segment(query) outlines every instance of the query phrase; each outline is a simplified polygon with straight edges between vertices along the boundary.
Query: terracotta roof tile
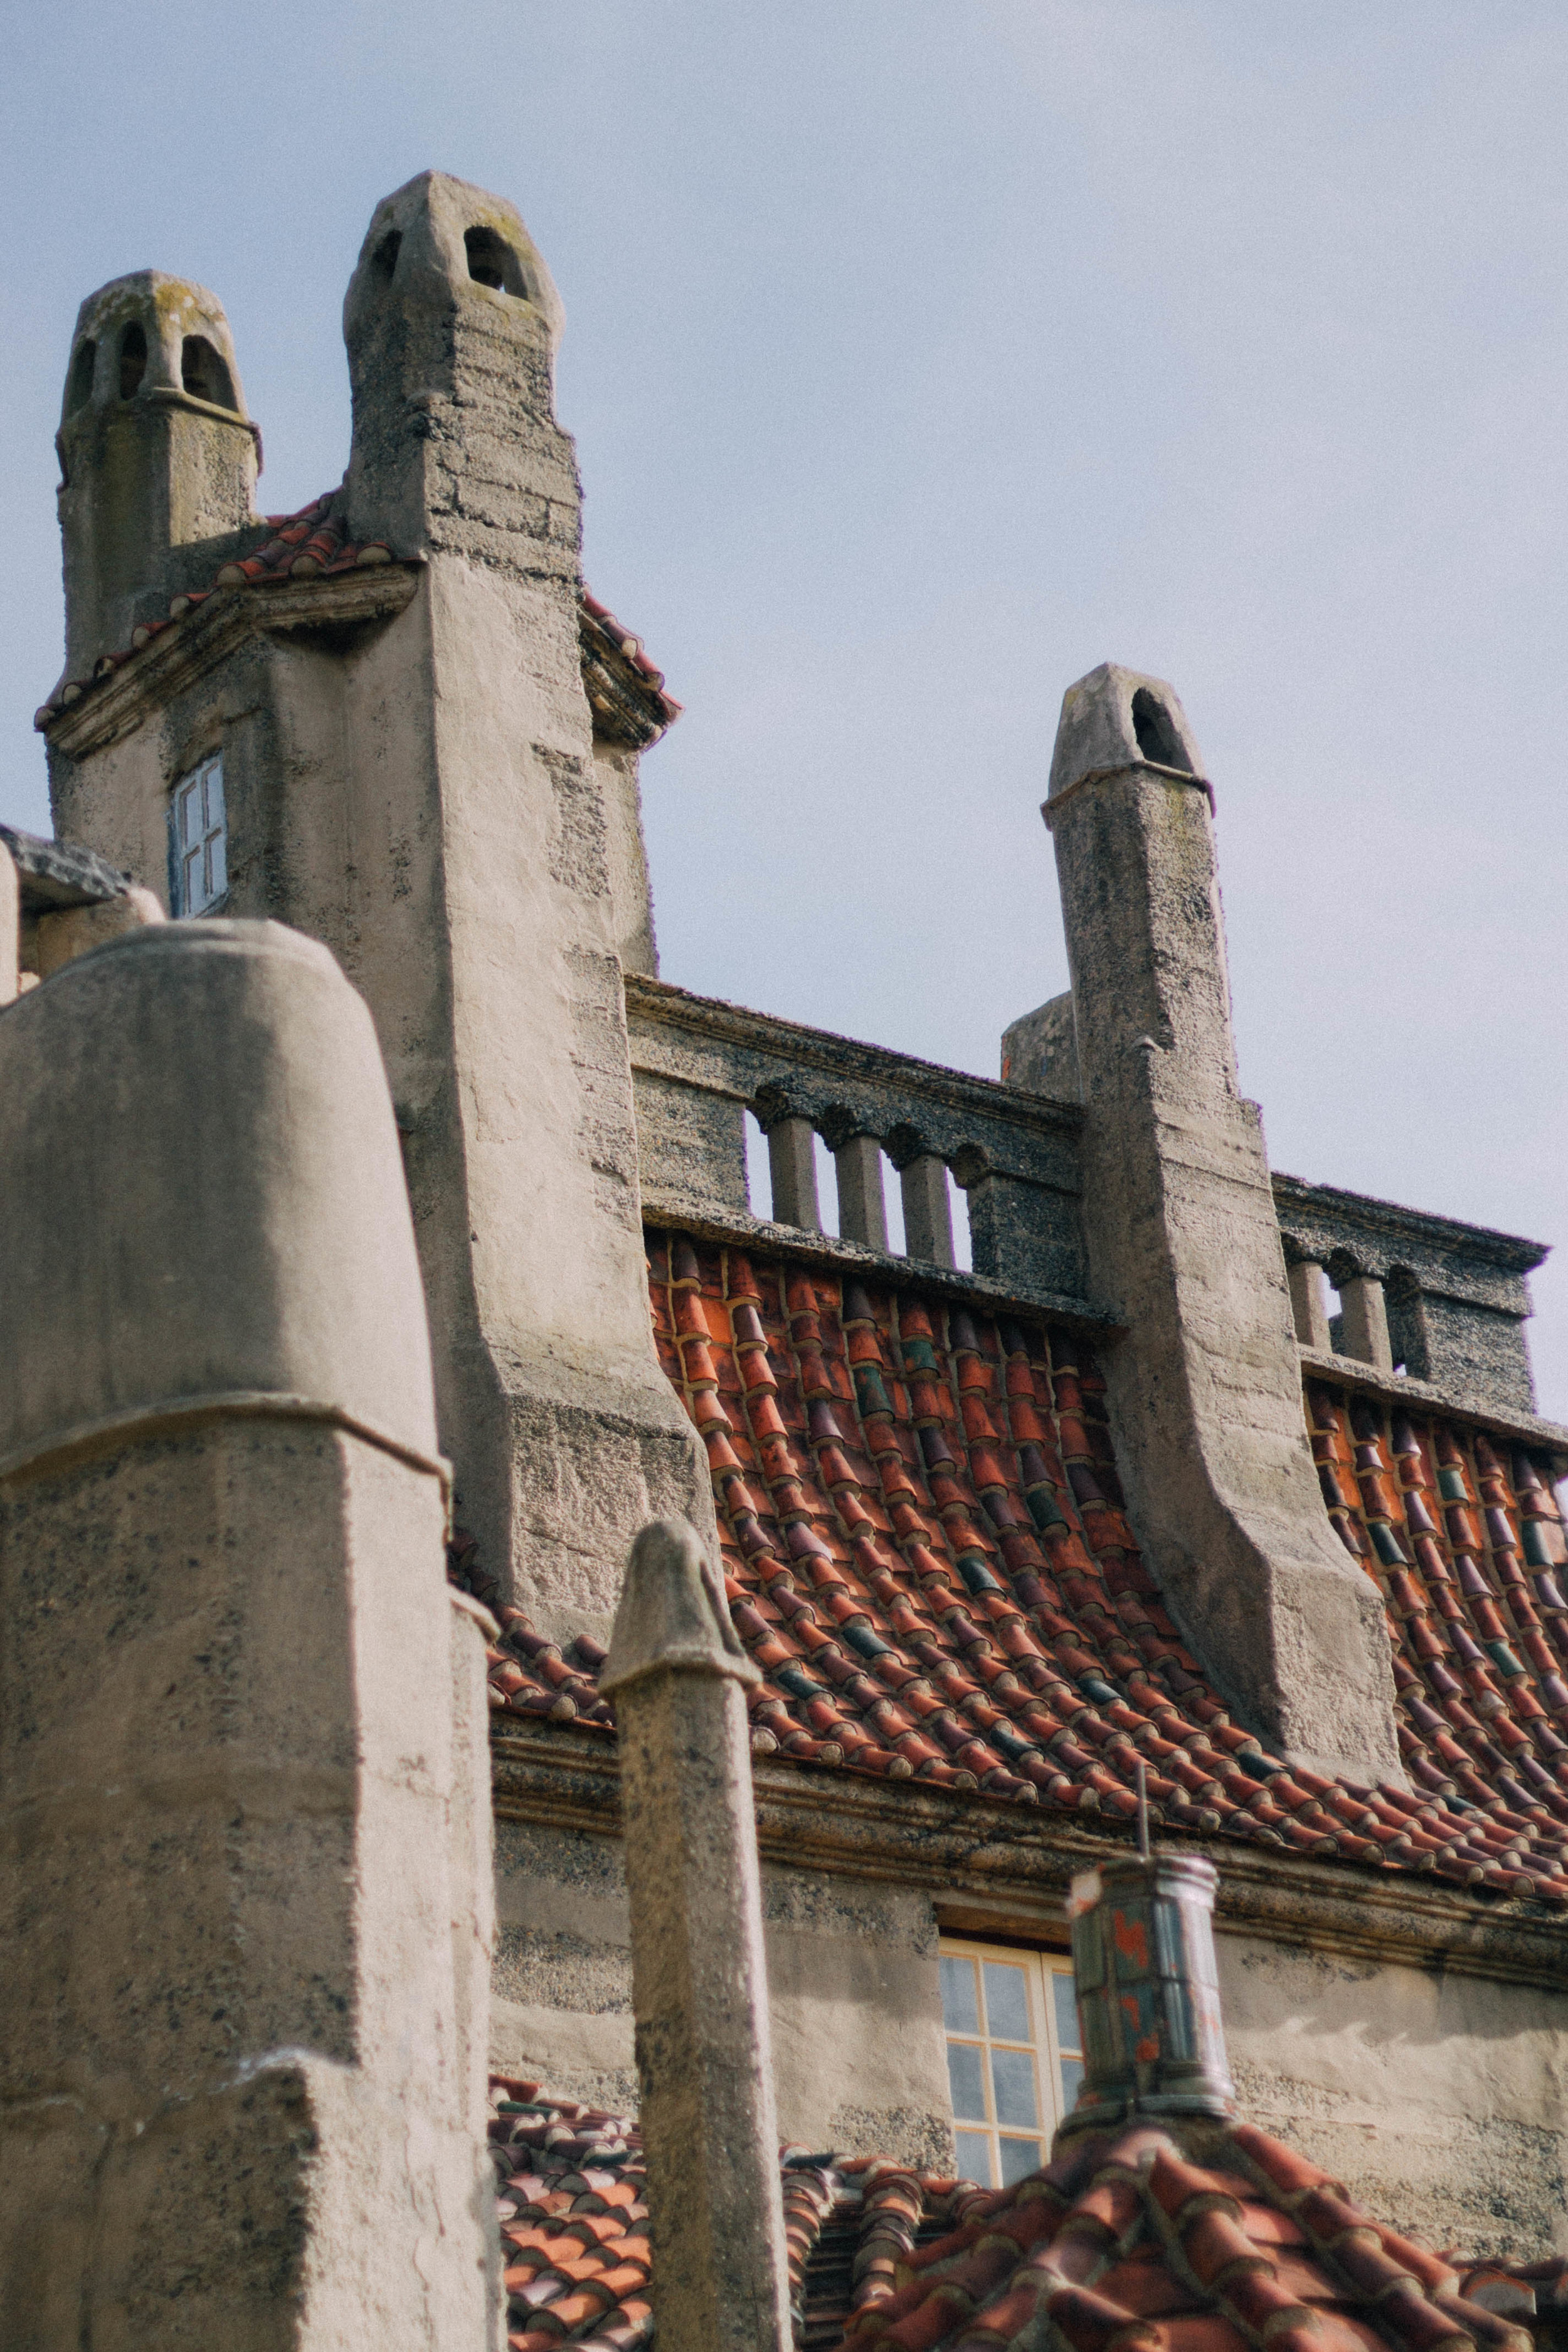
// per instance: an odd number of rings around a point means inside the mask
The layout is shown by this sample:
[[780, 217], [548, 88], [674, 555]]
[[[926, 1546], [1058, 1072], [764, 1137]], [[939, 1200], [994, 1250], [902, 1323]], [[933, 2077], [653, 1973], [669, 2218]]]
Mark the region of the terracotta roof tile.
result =
[[1440, 2258], [1374, 2222], [1317, 2168], [1252, 2126], [1211, 2125], [1069, 2137], [1046, 2169], [1001, 2192], [898, 2178], [953, 2225], [923, 2245], [910, 2233], [892, 2258], [857, 2265], [841, 2342], [856, 2352], [974, 2352], [1051, 2336], [1081, 2352], [1323, 2352], [1438, 2351], [1445, 2347], [1523, 2352], [1530, 2339], [1506, 2320], [1461, 2298], [1459, 2276]]
[[[1407, 1789], [1338, 1783], [1281, 1764], [1229, 1718], [1168, 1614], [1127, 1521], [1100, 1374], [1085, 1342], [1066, 1331], [662, 1234], [648, 1243], [653, 1331], [662, 1364], [706, 1441], [713, 1474], [728, 1591], [736, 1627], [766, 1679], [750, 1696], [753, 1750], [805, 1764], [1126, 1822], [1142, 1761], [1154, 1816], [1173, 1827], [1441, 1876], [1552, 1904], [1568, 1902], [1568, 1552], [1544, 1458], [1500, 1453], [1484, 1433], [1310, 1382], [1306, 1414], [1333, 1524], [1386, 1599]], [[490, 1660], [494, 1710], [614, 1731], [595, 1681], [604, 1651], [587, 1636], [558, 1648], [484, 1586], [470, 1538], [458, 1536], [453, 1572], [496, 1608], [505, 1632]]]

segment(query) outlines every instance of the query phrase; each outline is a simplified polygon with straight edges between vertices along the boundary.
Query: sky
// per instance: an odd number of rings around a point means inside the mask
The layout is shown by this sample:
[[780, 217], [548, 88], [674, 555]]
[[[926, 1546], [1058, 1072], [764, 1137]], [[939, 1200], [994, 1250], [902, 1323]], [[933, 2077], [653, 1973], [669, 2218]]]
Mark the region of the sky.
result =
[[229, 312], [249, 408], [266, 430], [265, 508], [289, 509], [339, 479], [348, 454], [341, 299], [376, 200], [426, 166], [452, 171], [518, 203], [567, 308], [557, 393], [586, 481], [586, 576], [664, 667], [686, 713], [644, 769], [662, 971], [684, 985], [994, 1076], [1004, 1025], [1067, 984], [1050, 846], [1038, 815], [1062, 689], [1105, 658], [1173, 682], [1214, 780], [1241, 1069], [1278, 1169], [1563, 1244], [1535, 1280], [1534, 1351], [1542, 1409], [1568, 1420], [1564, 632], [1568, 617], [1568, 14], [1558, 0], [1316, 0], [1310, 8], [1238, 0], [269, 0], [265, 9], [10, 0], [0, 20], [0, 170], [7, 182], [0, 395], [8, 426], [8, 562], [0, 569], [0, 816], [48, 830], [43, 756], [30, 719], [61, 664], [53, 438], [77, 303], [119, 273], [153, 266], [211, 286]]

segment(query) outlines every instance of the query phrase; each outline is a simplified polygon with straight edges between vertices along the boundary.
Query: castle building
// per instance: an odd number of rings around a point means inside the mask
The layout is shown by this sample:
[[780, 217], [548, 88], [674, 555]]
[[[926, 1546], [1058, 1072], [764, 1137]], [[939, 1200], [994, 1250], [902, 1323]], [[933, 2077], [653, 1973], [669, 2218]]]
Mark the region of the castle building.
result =
[[[353, 429], [345, 480], [292, 517], [256, 510], [261, 445], [222, 307], [204, 289], [143, 271], [84, 302], [67, 358], [60, 446], [67, 664], [41, 710], [57, 840], [0, 833], [15, 879], [15, 943], [0, 924], [0, 1066], [27, 1112], [8, 1178], [38, 1192], [0, 1265], [0, 1610], [43, 1630], [10, 1642], [0, 1735], [11, 1789], [5, 1972], [26, 1991], [0, 2061], [37, 2213], [48, 2178], [135, 2181], [66, 2248], [27, 2223], [37, 2295], [116, 2261], [190, 2177], [186, 2140], [145, 2180], [126, 2153], [170, 2068], [223, 2135], [279, 2147], [275, 2218], [246, 2242], [282, 2278], [316, 2259], [300, 2212], [331, 2155], [339, 2228], [375, 2204], [378, 2116], [419, 2116], [418, 2231], [361, 2263], [366, 2312], [414, 2265], [436, 2344], [482, 2323], [472, 2248], [436, 2280], [472, 2200], [486, 1976], [490, 2065], [542, 2149], [564, 2114], [623, 2163], [637, 2086], [616, 1713], [598, 1685], [631, 1541], [650, 1520], [687, 1520], [717, 1563], [745, 1656], [778, 2121], [810, 2206], [809, 2169], [867, 2186], [858, 2229], [957, 2227], [953, 2177], [1000, 2193], [1038, 2172], [1085, 2077], [1067, 1916], [1071, 1880], [1127, 1857], [1142, 1784], [1155, 1838], [1221, 1864], [1216, 1954], [1235, 2084], [1260, 2134], [1220, 2165], [1252, 2182], [1255, 2235], [1327, 2173], [1405, 2232], [1501, 2261], [1568, 2245], [1568, 1555], [1556, 1494], [1568, 1432], [1537, 1414], [1524, 1331], [1538, 1244], [1273, 1172], [1236, 1070], [1209, 780], [1173, 688], [1110, 664], [1068, 688], [1043, 778], [1073, 986], [1008, 1029], [994, 1083], [691, 993], [658, 972], [637, 763], [679, 713], [652, 660], [584, 583], [577, 462], [552, 404], [560, 300], [514, 208], [453, 178], [425, 173], [376, 207], [344, 303]], [[279, 1950], [279, 1981], [323, 1987], [320, 2014], [256, 1983], [244, 2028], [194, 2021], [205, 1992], [138, 1993], [163, 1895], [84, 1971], [89, 1917], [114, 1910], [111, 1819], [131, 1778], [148, 1853], [180, 1833], [201, 1620], [220, 1583], [245, 1634], [214, 1724], [202, 1937]], [[302, 1755], [331, 1721], [335, 1795], [278, 1764], [252, 1853], [246, 1757]], [[343, 1901], [344, 1873], [378, 1885], [402, 1853], [418, 1882], [419, 1933]], [[494, 1880], [470, 1769], [478, 1629], [486, 1633]], [[155, 1559], [189, 1590], [157, 1635], [137, 1630]], [[1105, 2154], [1058, 2183], [1053, 2229], [1105, 2189]], [[605, 2308], [562, 2308], [539, 2340], [601, 2341]], [[746, 1118], [766, 1133], [772, 1198], [748, 1192]], [[413, 1566], [379, 1598], [373, 1563], [397, 1527]], [[241, 2082], [234, 2039], [302, 2055]], [[836, 1164], [839, 1232], [822, 1229], [819, 1150]], [[239, 1555], [277, 1562], [273, 1601], [235, 1570]], [[973, 1265], [954, 1262], [954, 1188], [965, 1201]], [[886, 1186], [898, 1181], [906, 1249], [889, 1248]], [[110, 1727], [83, 1742], [68, 1686]], [[1152, 2179], [1138, 2227], [1170, 2236]]]

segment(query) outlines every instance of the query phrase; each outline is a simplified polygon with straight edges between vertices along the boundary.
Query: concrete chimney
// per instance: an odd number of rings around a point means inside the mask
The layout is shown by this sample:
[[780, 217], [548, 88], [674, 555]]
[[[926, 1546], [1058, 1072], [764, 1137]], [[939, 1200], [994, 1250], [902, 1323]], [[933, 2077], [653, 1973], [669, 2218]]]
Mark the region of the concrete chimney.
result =
[[99, 656], [125, 650], [137, 623], [165, 619], [184, 551], [211, 576], [230, 537], [258, 522], [253, 502], [259, 459], [259, 436], [246, 412], [232, 337], [222, 306], [206, 289], [152, 269], [111, 280], [80, 305], [73, 336], [57, 444], [62, 472], [58, 499], [63, 543], [67, 635], [66, 677], [86, 679]]
[[480, 1627], [449, 1603], [443, 1566], [445, 1465], [437, 1459], [423, 1302], [391, 1108], [371, 1020], [325, 950], [275, 925], [151, 925], [77, 958], [0, 1014], [0, 2330], [9, 2352], [77, 2352], [81, 2344], [315, 2352], [486, 2343], [495, 2324], [494, 2218], [481, 2121], [489, 1862]]
[[1093, 1292], [1124, 1317], [1128, 1335], [1103, 1359], [1131, 1517], [1173, 1615], [1238, 1717], [1285, 1758], [1361, 1782], [1403, 1779], [1394, 1732], [1389, 1646], [1380, 1594], [1339, 1545], [1324, 1509], [1310, 1454], [1287, 1276], [1258, 1108], [1239, 1094], [1208, 782], [1179, 700], [1166, 683], [1106, 664], [1067, 690], [1043, 814], [1054, 838], [1072, 985], [1073, 1027], [1085, 1113], [1083, 1221]]

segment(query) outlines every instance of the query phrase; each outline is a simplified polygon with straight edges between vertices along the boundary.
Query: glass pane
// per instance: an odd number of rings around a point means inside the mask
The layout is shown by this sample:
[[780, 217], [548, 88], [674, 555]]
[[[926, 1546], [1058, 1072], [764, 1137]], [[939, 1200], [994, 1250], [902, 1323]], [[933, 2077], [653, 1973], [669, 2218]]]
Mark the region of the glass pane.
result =
[[990, 2138], [986, 2134], [960, 2130], [955, 2134], [957, 2168], [960, 2177], [985, 2187], [999, 2186], [994, 2179]]
[[1000, 2141], [1002, 2186], [1009, 2185], [1026, 2177], [1041, 2168], [1046, 2160], [1046, 2151], [1041, 2142], [1032, 2139], [1010, 2138], [1004, 2137]]
[[1060, 2066], [1064, 2116], [1074, 2107], [1085, 2071], [1083, 2062], [1078, 2058], [1063, 2058]]
[[1055, 2006], [1055, 2019], [1058, 2046], [1064, 2052], [1077, 2052], [1081, 2050], [1080, 2032], [1076, 2003], [1074, 1977], [1069, 1973], [1052, 1971], [1051, 1979]]
[[997, 2123], [1037, 2126], [1039, 2121], [1033, 2055], [1027, 2052], [994, 2048], [991, 2053], [991, 2067]]
[[975, 2046], [950, 2042], [948, 2045], [948, 2063], [952, 2111], [956, 2117], [984, 2121], [986, 2116], [984, 2095], [981, 2050]]
[[1021, 1967], [985, 1962], [984, 1966], [988, 2032], [994, 2038], [1018, 2042], [1032, 2042], [1026, 1972]]
[[225, 814], [222, 762], [214, 761], [205, 772], [206, 802], [206, 817], [209, 825], [219, 826], [223, 824]]
[[200, 780], [183, 789], [180, 794], [181, 842], [187, 847], [200, 841], [203, 830]]
[[184, 859], [183, 873], [184, 912], [197, 912], [204, 900], [202, 883], [202, 854], [199, 847]]
[[979, 2023], [974, 1962], [969, 1958], [944, 1954], [940, 1960], [944, 2024], [948, 2032], [979, 2033]]
[[210, 892], [213, 898], [221, 897], [226, 888], [226, 865], [225, 835], [221, 830], [213, 836], [209, 845], [211, 878]]

